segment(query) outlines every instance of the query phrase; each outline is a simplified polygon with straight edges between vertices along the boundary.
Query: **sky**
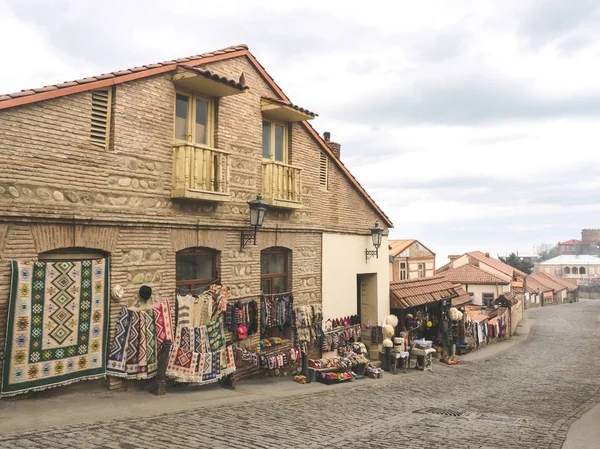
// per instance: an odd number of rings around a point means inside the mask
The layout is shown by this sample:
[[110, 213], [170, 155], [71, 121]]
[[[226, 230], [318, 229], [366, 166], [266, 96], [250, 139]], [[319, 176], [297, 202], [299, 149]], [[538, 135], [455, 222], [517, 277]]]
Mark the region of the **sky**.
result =
[[381, 1], [363, 2], [329, 0], [320, 2], [231, 0], [226, 2], [127, 0], [0, 0], [0, 93], [8, 93], [140, 65], [192, 55], [245, 42], [294, 103], [320, 114], [312, 125], [320, 132], [328, 131], [342, 146], [342, 160], [394, 223], [390, 238], [415, 238], [437, 253], [438, 266], [446, 262], [447, 255], [476, 250], [503, 255], [510, 252], [531, 253], [536, 245], [580, 238], [581, 228], [600, 228], [600, 3], [596, 0]]

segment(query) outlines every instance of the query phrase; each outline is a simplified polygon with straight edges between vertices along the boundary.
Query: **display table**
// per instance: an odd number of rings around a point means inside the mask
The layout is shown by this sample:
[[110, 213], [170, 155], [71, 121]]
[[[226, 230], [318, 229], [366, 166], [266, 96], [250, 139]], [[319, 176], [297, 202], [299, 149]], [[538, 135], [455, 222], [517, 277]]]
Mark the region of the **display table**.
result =
[[410, 353], [405, 351], [397, 351], [391, 350], [392, 366], [392, 373], [395, 373], [396, 371], [398, 361], [400, 361], [402, 367], [405, 372], [408, 366], [410, 355]]
[[432, 364], [433, 354], [437, 351], [433, 348], [427, 349], [421, 349], [413, 348], [411, 352], [411, 356], [416, 356], [417, 360], [416, 368], [425, 371], [425, 370], [432, 371]]

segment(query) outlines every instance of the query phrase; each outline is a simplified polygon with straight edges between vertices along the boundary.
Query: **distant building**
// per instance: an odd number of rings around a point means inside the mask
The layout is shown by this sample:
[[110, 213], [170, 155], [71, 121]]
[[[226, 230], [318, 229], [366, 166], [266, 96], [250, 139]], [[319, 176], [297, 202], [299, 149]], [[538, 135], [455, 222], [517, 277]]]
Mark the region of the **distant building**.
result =
[[390, 271], [390, 281], [392, 282], [410, 279], [424, 278], [434, 276], [435, 272], [435, 253], [433, 252], [417, 240], [413, 239], [407, 240], [389, 240]]
[[560, 277], [567, 278], [577, 279], [580, 285], [582, 280], [589, 279], [593, 279], [598, 277], [600, 273], [600, 257], [589, 255], [568, 255], [564, 254], [541, 263], [538, 271]]

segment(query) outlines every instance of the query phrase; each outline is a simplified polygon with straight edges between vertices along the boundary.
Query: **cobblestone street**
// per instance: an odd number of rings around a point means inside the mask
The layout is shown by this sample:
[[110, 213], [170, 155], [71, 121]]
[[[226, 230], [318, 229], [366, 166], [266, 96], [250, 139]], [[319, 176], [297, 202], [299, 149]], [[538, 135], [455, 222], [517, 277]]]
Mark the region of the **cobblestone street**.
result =
[[[218, 406], [198, 404], [185, 410], [149, 417], [111, 420], [111, 403], [106, 401], [93, 405], [106, 408], [106, 420], [102, 422], [9, 434], [5, 430], [0, 438], [0, 448], [69, 448], [96, 447], [119, 448], [208, 447], [212, 448], [229, 447], [273, 448], [288, 447], [322, 448], [326, 447], [389, 448], [560, 448], [572, 423], [600, 400], [600, 350], [598, 346], [600, 301], [586, 301], [530, 311], [527, 318], [535, 320], [529, 338], [522, 343], [490, 358], [451, 366], [435, 365], [433, 373], [412, 371], [407, 374], [387, 375], [381, 380], [358, 380], [350, 384], [313, 389], [312, 385], [301, 386], [297, 394], [279, 397], [266, 390], [262, 398], [249, 401], [241, 392], [237, 401]], [[172, 402], [178, 396], [170, 394], [161, 399]]]

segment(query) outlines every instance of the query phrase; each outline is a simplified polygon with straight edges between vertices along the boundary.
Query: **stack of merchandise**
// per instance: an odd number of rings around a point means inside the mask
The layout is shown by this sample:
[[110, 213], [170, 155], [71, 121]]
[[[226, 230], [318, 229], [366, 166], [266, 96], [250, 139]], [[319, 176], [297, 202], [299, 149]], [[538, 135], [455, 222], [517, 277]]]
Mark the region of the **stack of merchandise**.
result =
[[330, 385], [352, 380], [355, 378], [355, 374], [350, 371], [346, 372], [339, 373], [331, 372], [323, 373], [319, 372], [317, 375], [316, 380], [323, 383]]
[[372, 365], [368, 365], [365, 371], [365, 375], [369, 377], [374, 379], [378, 379], [383, 377], [383, 370], [380, 368], [375, 367]]
[[284, 326], [292, 326], [294, 323], [294, 317], [293, 296], [290, 294], [284, 294], [273, 297], [265, 296], [261, 297], [261, 325], [262, 329], [266, 329], [276, 327], [283, 329]]
[[226, 309], [225, 320], [226, 327], [229, 329], [238, 340], [244, 340], [247, 336], [251, 336], [258, 332], [259, 328], [258, 320], [259, 318], [258, 303], [253, 300], [244, 304], [240, 301], [233, 304], [228, 304]]
[[278, 353], [266, 355], [259, 354], [260, 368], [272, 370], [273, 369], [277, 369], [294, 363], [301, 358], [301, 351], [299, 347], [295, 347]]

